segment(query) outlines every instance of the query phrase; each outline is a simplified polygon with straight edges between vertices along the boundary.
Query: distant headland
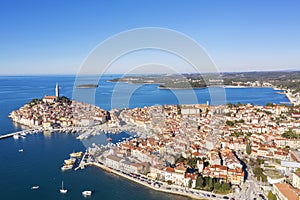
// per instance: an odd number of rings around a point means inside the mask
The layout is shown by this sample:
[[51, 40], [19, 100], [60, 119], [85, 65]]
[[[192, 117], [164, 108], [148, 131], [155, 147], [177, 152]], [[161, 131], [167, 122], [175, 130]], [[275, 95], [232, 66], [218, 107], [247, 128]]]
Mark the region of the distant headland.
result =
[[117, 78], [109, 80], [109, 82], [122, 82], [130, 84], [157, 84], [159, 89], [190, 89], [212, 87], [236, 87], [240, 88], [257, 87], [270, 87], [276, 90], [284, 90], [284, 92], [293, 105], [300, 105], [300, 71], [263, 71], [261, 72], [225, 72], [217, 74], [210, 73], [206, 73], [200, 74], [201, 73], [187, 74], [171, 74], [149, 75], [134, 75]]
[[76, 85], [75, 88], [84, 89], [94, 88], [98, 88], [98, 84], [83, 84], [81, 85]]

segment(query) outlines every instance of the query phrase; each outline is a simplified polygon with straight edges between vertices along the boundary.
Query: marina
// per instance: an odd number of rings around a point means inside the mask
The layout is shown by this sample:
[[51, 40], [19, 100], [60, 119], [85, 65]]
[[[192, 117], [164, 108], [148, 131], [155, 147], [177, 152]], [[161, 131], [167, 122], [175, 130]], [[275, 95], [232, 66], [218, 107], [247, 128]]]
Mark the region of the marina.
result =
[[27, 134], [33, 134], [43, 131], [43, 129], [41, 128], [35, 128], [37, 129], [32, 129], [20, 131], [7, 134], [1, 135], [0, 136], [0, 140], [7, 138], [12, 137], [15, 139], [19, 139], [20, 137], [24, 138]]
[[61, 166], [61, 171], [65, 171], [73, 169], [73, 168], [78, 161], [79, 160], [80, 160], [82, 156], [82, 152], [74, 152], [70, 154], [70, 158], [65, 160], [64, 159], [64, 163], [62, 167]]

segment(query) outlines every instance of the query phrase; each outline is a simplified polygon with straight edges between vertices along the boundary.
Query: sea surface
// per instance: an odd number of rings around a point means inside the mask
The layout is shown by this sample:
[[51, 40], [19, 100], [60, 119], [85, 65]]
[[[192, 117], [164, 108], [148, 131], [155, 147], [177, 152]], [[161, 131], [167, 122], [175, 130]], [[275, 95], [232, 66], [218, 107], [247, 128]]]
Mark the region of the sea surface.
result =
[[[61, 172], [60, 168], [64, 160], [74, 151], [85, 151], [86, 146], [91, 145], [92, 141], [86, 141], [83, 143], [76, 139], [76, 135], [63, 133], [53, 133], [51, 134], [46, 132], [27, 136], [25, 139], [21, 139], [15, 140], [11, 138], [0, 140], [0, 200], [17, 200], [22, 199], [39, 200], [70, 199], [75, 200], [84, 199], [80, 193], [84, 190], [91, 190], [95, 193], [88, 199], [101, 199], [118, 200], [122, 199], [126, 200], [139, 199], [148, 200], [153, 199], [172, 199], [179, 200], [188, 198], [154, 191], [117, 176], [94, 167], [89, 167], [84, 170]], [[10, 112], [17, 109], [34, 98], [41, 98], [45, 95], [54, 95], [55, 84], [59, 82], [60, 88], [60, 94], [67, 97], [72, 98], [75, 76], [0, 76], [0, 135], [22, 130], [22, 126], [11, 122], [8, 116]], [[95, 104], [104, 109], [110, 109], [120, 105], [124, 107], [141, 107], [145, 106], [184, 103], [190, 103], [188, 97], [190, 90], [177, 90], [176, 92], [169, 90], [159, 90], [156, 85], [132, 85], [124, 83], [118, 84], [117, 95], [113, 96], [117, 84], [106, 81], [118, 77], [118, 75], [106, 75], [99, 80], [99, 87], [95, 92]], [[226, 102], [237, 103], [252, 103], [256, 105], [264, 105], [268, 102], [276, 103], [285, 102], [289, 102], [287, 98], [271, 88], [225, 88]], [[197, 89], [193, 91], [196, 94], [198, 103], [212, 102], [211, 101], [208, 89]], [[69, 191], [66, 195], [62, 195], [58, 192], [61, 186], [61, 181], [64, 181], [64, 185]], [[119, 135], [112, 136], [114, 141], [127, 137], [126, 132]], [[30, 190], [33, 185], [39, 185], [40, 189], [34, 191]], [[106, 141], [104, 135], [100, 135], [98, 142]], [[129, 97], [122, 102], [122, 94]], [[112, 98], [117, 99], [117, 104], [112, 104]], [[183, 97], [187, 97], [186, 101], [182, 98], [178, 101], [178, 96]], [[25, 149], [21, 154], [18, 149]], [[88, 91], [93, 89], [86, 89], [83, 93]]]

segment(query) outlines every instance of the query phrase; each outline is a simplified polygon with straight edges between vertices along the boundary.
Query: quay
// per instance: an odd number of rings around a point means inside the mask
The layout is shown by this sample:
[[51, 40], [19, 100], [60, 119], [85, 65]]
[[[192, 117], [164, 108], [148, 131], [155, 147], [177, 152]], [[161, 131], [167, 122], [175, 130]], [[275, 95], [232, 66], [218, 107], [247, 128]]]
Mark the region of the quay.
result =
[[0, 136], [0, 140], [7, 138], [12, 137], [15, 135], [20, 135], [18, 136], [22, 135], [26, 134], [24, 135], [35, 133], [42, 131], [44, 130], [41, 128], [35, 128], [37, 129], [32, 129], [24, 130], [20, 131], [7, 134], [3, 135]]
[[[158, 181], [161, 185], [160, 187], [154, 186], [153, 185], [146, 182], [143, 182], [135, 178], [121, 172], [122, 171], [117, 171], [108, 167], [103, 164], [102, 164], [95, 162], [87, 162], [83, 165], [86, 166], [92, 166], [97, 167], [103, 170], [114, 174], [144, 186], [151, 189], [161, 192], [177, 195], [183, 196], [195, 199], [203, 200], [204, 199], [211, 199], [210, 196], [215, 195], [214, 199], [219, 200], [220, 200], [224, 199], [224, 195], [212, 193], [212, 192], [205, 191], [203, 190], [191, 189], [184, 187], [167, 185], [167, 183], [165, 183]], [[231, 196], [234, 194], [232, 193], [228, 194], [225, 195], [229, 196]]]
[[44, 129], [43, 127], [39, 127], [37, 128], [29, 129], [16, 132], [6, 134], [2, 135], [0, 135], [0, 140], [7, 138], [12, 137], [15, 135], [21, 136], [24, 135], [40, 132], [46, 130], [48, 130], [52, 132], [57, 132], [55, 131], [62, 132], [72, 133], [79, 132], [85, 132], [89, 130], [88, 127], [70, 127], [51, 129]]
[[87, 155], [87, 152], [85, 152], [81, 159], [79, 166], [75, 168], [75, 172], [76, 171], [79, 169], [84, 169], [87, 164], [85, 163], [85, 159]]

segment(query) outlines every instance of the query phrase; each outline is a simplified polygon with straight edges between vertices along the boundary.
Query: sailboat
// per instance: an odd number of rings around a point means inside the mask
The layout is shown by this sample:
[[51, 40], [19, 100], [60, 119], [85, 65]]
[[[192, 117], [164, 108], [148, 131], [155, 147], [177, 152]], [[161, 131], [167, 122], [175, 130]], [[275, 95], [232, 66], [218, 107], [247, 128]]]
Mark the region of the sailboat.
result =
[[61, 194], [65, 194], [69, 191], [66, 189], [64, 189], [63, 184], [63, 180], [62, 183], [62, 189], [61, 187], [60, 191]]

